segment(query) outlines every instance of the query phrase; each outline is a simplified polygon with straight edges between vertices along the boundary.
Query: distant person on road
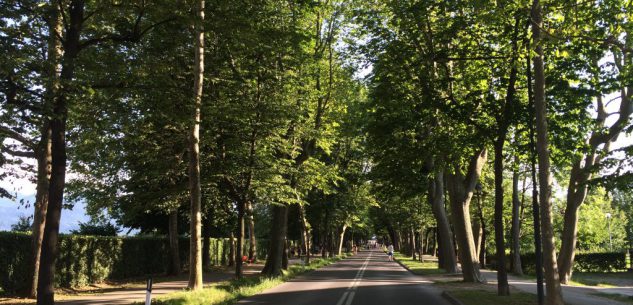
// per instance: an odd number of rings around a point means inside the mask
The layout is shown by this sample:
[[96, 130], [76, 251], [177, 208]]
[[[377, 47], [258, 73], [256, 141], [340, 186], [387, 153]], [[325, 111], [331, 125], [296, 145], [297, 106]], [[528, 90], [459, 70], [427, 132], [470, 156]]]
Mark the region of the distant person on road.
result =
[[393, 257], [394, 249], [393, 245], [390, 244], [387, 249], [388, 251], [388, 259], [389, 261], [393, 261]]

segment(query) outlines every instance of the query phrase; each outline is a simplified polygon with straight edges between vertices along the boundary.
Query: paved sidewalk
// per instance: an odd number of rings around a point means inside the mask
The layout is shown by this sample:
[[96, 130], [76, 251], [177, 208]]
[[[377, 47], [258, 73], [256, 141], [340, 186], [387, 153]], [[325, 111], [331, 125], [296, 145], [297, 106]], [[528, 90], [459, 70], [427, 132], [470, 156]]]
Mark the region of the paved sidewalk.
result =
[[[633, 287], [628, 287], [630, 286], [613, 288], [592, 286], [578, 286], [562, 285], [563, 297], [566, 303], [573, 305], [621, 305], [626, 303], [620, 302], [606, 298], [592, 295], [594, 293], [604, 293], [628, 295], [633, 297]], [[509, 284], [522, 291], [537, 294], [535, 281], [510, 275], [508, 275]], [[482, 270], [482, 272], [488, 280], [489, 284], [492, 284], [496, 285], [496, 271], [488, 270]]]
[[[56, 304], [73, 305], [86, 305], [90, 304], [97, 305], [104, 305], [108, 304], [117, 305], [130, 304], [134, 302], [145, 302], [145, 287], [139, 287], [137, 288], [125, 288], [103, 293], [86, 295], [68, 296], [64, 296], [63, 299], [56, 300]], [[155, 283], [152, 290], [152, 298], [185, 289], [188, 283], [188, 277], [186, 273], [174, 280], [165, 282]], [[232, 279], [234, 276], [233, 269], [229, 269], [223, 272], [204, 273], [203, 280], [205, 286], [215, 282]], [[264, 265], [259, 263], [244, 267], [244, 275], [251, 275], [259, 273]]]

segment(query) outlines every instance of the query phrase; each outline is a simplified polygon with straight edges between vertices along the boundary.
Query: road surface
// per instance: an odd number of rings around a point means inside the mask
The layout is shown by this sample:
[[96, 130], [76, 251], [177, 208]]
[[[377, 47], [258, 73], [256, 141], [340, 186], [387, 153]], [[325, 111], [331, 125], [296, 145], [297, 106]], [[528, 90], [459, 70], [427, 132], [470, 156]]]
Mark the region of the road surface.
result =
[[449, 305], [440, 295], [441, 291], [433, 287], [431, 282], [419, 276], [415, 276], [395, 262], [387, 262], [387, 257], [382, 251], [376, 250], [360, 251], [356, 256], [343, 260], [331, 265], [301, 276], [262, 293], [240, 301], [238, 304], [247, 305], [346, 305], [406, 305], [410, 304]]

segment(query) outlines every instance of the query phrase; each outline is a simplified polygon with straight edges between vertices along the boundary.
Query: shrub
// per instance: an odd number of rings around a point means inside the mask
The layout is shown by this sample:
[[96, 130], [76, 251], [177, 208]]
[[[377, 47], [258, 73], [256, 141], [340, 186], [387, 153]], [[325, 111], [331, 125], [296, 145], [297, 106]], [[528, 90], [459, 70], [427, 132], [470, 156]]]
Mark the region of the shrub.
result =
[[[148, 275], [165, 273], [169, 265], [169, 248], [168, 239], [164, 237], [120, 237], [65, 235], [60, 235], [59, 248], [59, 256], [56, 262], [55, 283], [57, 287], [76, 287], [104, 281], [138, 277]], [[6, 292], [13, 293], [22, 291], [28, 288], [31, 253], [31, 237], [29, 233], [9, 232], [0, 232], [0, 288]], [[212, 265], [227, 261], [224, 255], [228, 255], [228, 251], [222, 250], [228, 243], [223, 239], [210, 239], [210, 257]], [[188, 238], [180, 238], [179, 243], [181, 266], [188, 265], [189, 242]]]
[[[626, 271], [626, 257], [624, 252], [605, 252], [603, 253], [578, 253], [575, 255], [574, 266], [574, 272], [605, 272]], [[522, 268], [525, 274], [535, 274], [536, 258], [534, 253], [521, 254]], [[491, 255], [487, 258], [490, 268], [496, 268], [496, 257], [493, 255]], [[509, 270], [511, 262], [511, 257], [508, 255], [506, 259], [506, 266]]]

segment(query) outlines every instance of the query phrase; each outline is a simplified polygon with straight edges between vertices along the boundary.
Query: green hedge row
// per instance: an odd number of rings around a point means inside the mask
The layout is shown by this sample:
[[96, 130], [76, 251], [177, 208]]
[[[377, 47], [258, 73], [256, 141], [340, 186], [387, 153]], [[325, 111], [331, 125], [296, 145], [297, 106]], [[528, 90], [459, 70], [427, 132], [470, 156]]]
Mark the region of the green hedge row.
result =
[[[574, 272], [609, 272], [624, 271], [627, 269], [626, 260], [626, 253], [622, 252], [605, 252], [603, 253], [578, 253], [575, 255], [574, 266]], [[521, 260], [522, 268], [525, 273], [531, 274], [535, 274], [536, 256], [533, 252], [526, 254], [521, 254]], [[488, 257], [488, 263], [489, 267], [496, 268], [496, 257], [492, 256], [492, 255]], [[511, 258], [508, 254], [506, 261], [507, 268], [509, 269], [511, 261]]]
[[[104, 281], [144, 276], [145, 275], [165, 273], [170, 263], [168, 238], [163, 237], [108, 237], [94, 236], [60, 235], [59, 256], [56, 263], [56, 274], [55, 279], [57, 287], [76, 287]], [[9, 232], [0, 232], [0, 287], [7, 292], [16, 292], [23, 291], [27, 286], [30, 266], [31, 246], [31, 236], [25, 233]], [[226, 263], [228, 254], [228, 241], [224, 239], [210, 239], [209, 257], [211, 264], [217, 265]], [[187, 238], [181, 238], [179, 243], [181, 266], [185, 268], [188, 264], [189, 244]]]

